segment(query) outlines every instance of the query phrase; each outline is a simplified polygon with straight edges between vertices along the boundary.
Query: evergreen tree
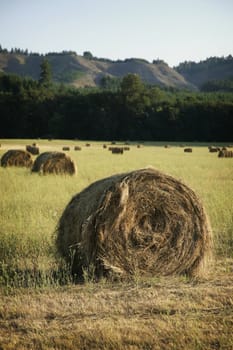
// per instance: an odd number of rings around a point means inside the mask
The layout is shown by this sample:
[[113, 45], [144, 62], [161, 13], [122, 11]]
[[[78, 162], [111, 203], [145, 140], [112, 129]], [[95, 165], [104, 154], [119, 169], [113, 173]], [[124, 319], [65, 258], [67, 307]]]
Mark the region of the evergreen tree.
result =
[[44, 59], [41, 64], [40, 67], [41, 69], [39, 81], [40, 85], [47, 86], [47, 87], [51, 84], [52, 76], [51, 67], [49, 61], [46, 59]]

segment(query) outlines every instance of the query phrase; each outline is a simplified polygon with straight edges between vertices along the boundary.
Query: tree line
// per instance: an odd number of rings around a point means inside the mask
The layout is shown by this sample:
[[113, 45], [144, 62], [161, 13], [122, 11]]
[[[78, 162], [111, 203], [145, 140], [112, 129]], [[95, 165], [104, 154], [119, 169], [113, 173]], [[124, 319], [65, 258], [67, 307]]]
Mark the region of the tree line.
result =
[[86, 88], [78, 89], [51, 82], [51, 73], [47, 62], [43, 61], [41, 65], [41, 73], [38, 81], [27, 78], [22, 78], [16, 75], [0, 73], [0, 113], [1, 119], [0, 138], [67, 138], [101, 140], [193, 141], [232, 141], [233, 129], [233, 93], [213, 93], [183, 91], [172, 89], [163, 89], [156, 86], [146, 86], [136, 74], [129, 74], [119, 81], [107, 78], [100, 88]]

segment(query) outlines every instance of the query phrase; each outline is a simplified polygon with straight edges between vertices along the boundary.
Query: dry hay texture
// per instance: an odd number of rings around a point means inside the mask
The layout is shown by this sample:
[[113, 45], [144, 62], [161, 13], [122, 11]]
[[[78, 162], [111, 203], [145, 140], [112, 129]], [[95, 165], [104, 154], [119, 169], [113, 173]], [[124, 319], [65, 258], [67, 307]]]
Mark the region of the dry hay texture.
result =
[[211, 256], [212, 238], [211, 229], [203, 207], [197, 196], [191, 189], [181, 182], [152, 168], [149, 168], [112, 176], [101, 180], [94, 183], [73, 197], [65, 209], [58, 223], [56, 243], [59, 252], [71, 266], [73, 274], [79, 277], [91, 266], [95, 268], [96, 277], [117, 275], [131, 277], [137, 273], [145, 276], [183, 274], [191, 276], [202, 275]]
[[23, 167], [31, 167], [33, 163], [32, 157], [30, 153], [26, 151], [22, 150], [9, 150], [5, 153], [4, 153], [1, 159], [1, 166], [4, 167], [12, 166]]
[[37, 157], [34, 163], [32, 170], [32, 172], [38, 172], [41, 174], [64, 174], [73, 175], [76, 173], [76, 169], [75, 164], [71, 159], [70, 157], [65, 154], [61, 152], [44, 152]]

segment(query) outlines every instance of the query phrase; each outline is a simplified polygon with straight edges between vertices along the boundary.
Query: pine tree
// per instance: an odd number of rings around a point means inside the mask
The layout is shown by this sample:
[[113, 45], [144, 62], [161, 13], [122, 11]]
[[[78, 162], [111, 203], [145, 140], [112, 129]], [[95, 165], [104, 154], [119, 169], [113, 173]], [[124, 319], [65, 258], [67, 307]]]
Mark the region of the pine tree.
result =
[[44, 59], [40, 65], [41, 70], [40, 75], [39, 81], [40, 85], [47, 86], [49, 86], [51, 84], [52, 78], [51, 66], [48, 60], [46, 59]]

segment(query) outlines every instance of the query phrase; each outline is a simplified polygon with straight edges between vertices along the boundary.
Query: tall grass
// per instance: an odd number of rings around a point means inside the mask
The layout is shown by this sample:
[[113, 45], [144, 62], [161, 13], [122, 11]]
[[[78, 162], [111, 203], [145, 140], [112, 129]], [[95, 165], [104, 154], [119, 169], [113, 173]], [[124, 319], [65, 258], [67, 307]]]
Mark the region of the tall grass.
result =
[[[79, 173], [75, 177], [31, 174], [30, 170], [17, 168], [0, 168], [0, 195], [1, 199], [0, 216], [0, 283], [15, 286], [20, 284], [33, 285], [38, 282], [44, 284], [54, 283], [69, 280], [67, 273], [68, 267], [62, 264], [56, 254], [54, 242], [54, 234], [56, 225], [63, 210], [71, 197], [93, 182], [104, 177], [123, 172], [151, 166], [183, 180], [186, 184], [193, 188], [200, 197], [209, 215], [214, 235], [214, 248], [216, 254], [227, 257], [232, 256], [233, 248], [233, 159], [219, 159], [216, 154], [209, 153], [207, 147], [194, 147], [191, 154], [184, 153], [183, 148], [176, 146], [166, 149], [161, 145], [145, 145], [141, 149], [131, 145], [131, 149], [122, 155], [114, 155], [107, 150], [102, 148], [102, 143], [93, 142], [91, 147], [85, 147], [85, 143], [81, 144], [83, 150], [78, 152], [70, 151], [69, 155], [75, 160]], [[38, 141], [41, 151], [53, 149], [60, 150], [65, 144], [72, 145], [71, 141], [57, 141], [52, 142]], [[14, 141], [21, 147], [32, 140]], [[13, 145], [13, 141], [8, 140], [4, 146], [9, 147]]]

